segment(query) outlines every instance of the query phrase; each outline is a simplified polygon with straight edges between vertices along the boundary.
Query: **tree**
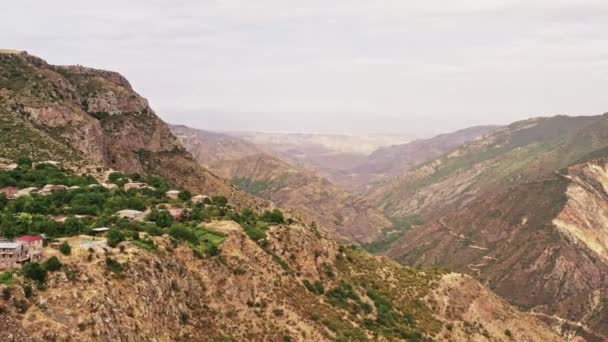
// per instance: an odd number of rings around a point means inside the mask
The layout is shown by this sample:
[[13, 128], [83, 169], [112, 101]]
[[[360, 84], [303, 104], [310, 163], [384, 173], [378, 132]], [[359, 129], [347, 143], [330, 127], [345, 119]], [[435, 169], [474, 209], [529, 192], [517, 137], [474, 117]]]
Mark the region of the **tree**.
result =
[[17, 164], [20, 170], [21, 169], [31, 169], [33, 164], [31, 158], [28, 156], [22, 156], [17, 159]]
[[182, 190], [181, 192], [180, 190], [179, 196], [178, 194], [179, 199], [185, 202], [191, 199], [192, 198], [192, 194], [187, 190]]
[[44, 267], [47, 271], [53, 272], [59, 270], [62, 266], [61, 262], [59, 260], [56, 256], [54, 256], [50, 258], [45, 262]]
[[40, 264], [36, 263], [26, 263], [22, 268], [22, 272], [25, 277], [32, 280], [36, 281], [41, 284], [44, 284], [46, 280], [47, 273], [46, 271]]
[[285, 221], [283, 214], [280, 210], [276, 209], [275, 208], [272, 212], [270, 211], [265, 211], [262, 216], [261, 218], [264, 222], [280, 224], [284, 223]]
[[125, 237], [123, 233], [117, 230], [112, 229], [114, 230], [110, 230], [107, 234], [107, 242], [110, 247], [114, 248], [121, 242], [125, 241]]
[[59, 249], [62, 254], [67, 256], [71, 254], [71, 247], [67, 241], [64, 241], [60, 246], [60, 248]]
[[154, 208], [146, 218], [148, 220], [154, 222], [160, 227], [165, 228], [170, 226], [172, 222], [172, 218], [168, 211], [166, 210], [159, 210], [155, 208]]
[[213, 196], [211, 200], [213, 204], [217, 205], [219, 207], [225, 207], [228, 203], [228, 201], [226, 197], [222, 196]]

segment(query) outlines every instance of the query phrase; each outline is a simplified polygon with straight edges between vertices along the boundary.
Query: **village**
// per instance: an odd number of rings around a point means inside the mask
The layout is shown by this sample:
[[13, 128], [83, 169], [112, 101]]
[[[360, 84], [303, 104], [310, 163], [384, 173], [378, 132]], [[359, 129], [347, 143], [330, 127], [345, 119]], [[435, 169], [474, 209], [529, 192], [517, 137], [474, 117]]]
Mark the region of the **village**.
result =
[[[27, 263], [44, 261], [44, 247], [48, 246], [55, 249], [60, 249], [57, 240], [44, 234], [31, 235], [29, 234], [21, 235], [10, 238], [2, 235], [0, 229], [0, 270], [18, 269]], [[123, 191], [125, 193], [133, 193], [146, 190], [157, 191], [155, 187], [141, 181], [135, 181], [128, 177], [125, 181], [117, 181], [117, 177], [114, 177], [114, 183], [109, 181], [84, 185], [48, 184], [39, 187], [29, 186], [22, 188], [11, 186], [0, 188], [0, 198], [3, 197], [10, 202], [29, 197], [46, 197], [57, 193], [82, 189], [90, 189], [101, 188], [109, 192]], [[185, 209], [181, 203], [185, 200], [191, 205], [201, 208], [206, 203], [212, 203], [210, 197], [203, 195], [192, 196], [179, 190], [171, 189], [162, 192], [161, 200], [151, 205], [144, 210], [138, 210], [129, 208], [118, 210], [111, 215], [118, 219], [149, 224], [155, 223], [148, 220], [154, 214], [158, 216], [159, 210], [169, 215], [170, 222], [182, 220]], [[103, 226], [89, 228], [88, 232], [90, 239], [85, 240], [79, 247], [88, 248], [95, 240], [97, 245], [112, 228]], [[91, 214], [79, 215], [70, 215], [61, 214], [50, 217], [53, 221], [64, 224], [70, 217], [80, 220], [94, 220], [96, 216]], [[17, 164], [4, 165], [1, 169], [6, 172], [16, 172]], [[46, 162], [42, 165], [55, 165], [51, 162]]]

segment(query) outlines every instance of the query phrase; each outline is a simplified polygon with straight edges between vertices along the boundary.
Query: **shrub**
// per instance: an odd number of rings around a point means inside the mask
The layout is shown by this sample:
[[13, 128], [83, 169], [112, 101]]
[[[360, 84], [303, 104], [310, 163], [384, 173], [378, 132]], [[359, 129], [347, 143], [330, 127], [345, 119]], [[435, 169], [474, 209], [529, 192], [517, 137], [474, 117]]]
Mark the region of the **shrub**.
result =
[[47, 273], [45, 269], [40, 264], [36, 263], [27, 263], [22, 267], [22, 271], [23, 275], [27, 278], [38, 282], [39, 283], [43, 284], [46, 280]]
[[171, 227], [169, 231], [169, 235], [178, 240], [182, 241], [186, 241], [196, 245], [199, 241], [197, 236], [193, 230], [182, 224], [176, 224]]
[[159, 227], [166, 228], [170, 226], [172, 222], [172, 218], [170, 214], [167, 210], [159, 210], [155, 208], [147, 215], [146, 219], [149, 221], [155, 222]]
[[265, 211], [260, 218], [264, 222], [280, 224], [284, 223], [285, 221], [283, 213], [279, 210], [277, 209], [272, 210], [274, 211]]
[[222, 196], [212, 196], [211, 201], [214, 205], [216, 205], [220, 207], [225, 207], [228, 203], [228, 201], [226, 197]]
[[0, 284], [10, 285], [14, 281], [13, 274], [13, 273], [8, 271], [1, 274], [0, 275]]
[[6, 301], [8, 301], [11, 297], [11, 288], [9, 287], [4, 287], [2, 291], [2, 298]]
[[71, 254], [71, 247], [67, 241], [64, 241], [60, 246], [60, 248], [59, 249], [62, 254], [67, 256]]
[[506, 329], [504, 333], [507, 337], [511, 338], [512, 336], [512, 332], [508, 329]]
[[25, 284], [23, 287], [24, 296], [27, 298], [28, 298], [32, 297], [33, 293], [33, 289], [31, 285], [29, 284]]
[[109, 257], [106, 257], [106, 266], [108, 270], [114, 273], [118, 274], [122, 273], [123, 269], [123, 265], [117, 261]]
[[251, 225], [246, 225], [244, 228], [245, 233], [254, 241], [258, 241], [266, 238], [266, 233], [261, 229], [255, 226]]
[[110, 247], [115, 248], [121, 242], [125, 241], [125, 237], [123, 233], [120, 231], [113, 229], [107, 233], [107, 242]]
[[50, 258], [45, 262], [44, 267], [47, 271], [53, 272], [59, 270], [62, 266], [61, 262], [59, 260], [56, 256], [54, 256]]

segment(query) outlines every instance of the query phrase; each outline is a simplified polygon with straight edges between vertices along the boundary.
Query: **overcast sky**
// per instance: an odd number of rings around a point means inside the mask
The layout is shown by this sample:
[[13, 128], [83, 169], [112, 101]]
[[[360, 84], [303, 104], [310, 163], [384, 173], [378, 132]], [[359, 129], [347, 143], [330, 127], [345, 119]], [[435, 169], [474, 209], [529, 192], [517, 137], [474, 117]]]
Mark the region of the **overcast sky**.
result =
[[78, 64], [119, 71], [129, 79], [139, 93], [148, 98], [155, 111], [167, 121], [192, 125], [201, 128], [227, 130], [266, 130], [371, 133], [385, 132], [424, 135], [480, 124], [505, 123], [533, 116], [563, 114], [579, 115], [598, 114], [608, 111], [606, 84], [608, 77], [608, 0], [424, 0], [215, 0], [182, 1], [138, 0], [71, 1], [65, 0], [20, 0], [5, 3], [0, 12], [0, 47], [24, 49], [54, 64]]

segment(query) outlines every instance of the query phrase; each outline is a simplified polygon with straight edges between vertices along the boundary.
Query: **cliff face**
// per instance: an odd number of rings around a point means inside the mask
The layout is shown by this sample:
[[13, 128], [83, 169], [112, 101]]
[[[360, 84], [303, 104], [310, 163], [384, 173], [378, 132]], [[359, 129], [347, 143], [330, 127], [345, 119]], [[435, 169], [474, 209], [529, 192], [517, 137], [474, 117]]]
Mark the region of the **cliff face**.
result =
[[500, 192], [512, 186], [544, 177], [561, 168], [566, 167], [594, 150], [606, 147], [608, 143], [608, 120], [606, 116], [578, 117], [557, 116], [549, 118], [538, 118], [517, 122], [495, 131], [481, 139], [470, 142], [436, 159], [429, 161], [410, 170], [405, 170], [401, 175], [373, 186], [366, 194], [366, 198], [383, 209], [391, 216], [405, 216], [413, 214], [419, 214], [427, 218], [438, 218], [452, 210], [461, 208], [477, 198], [489, 192]]
[[[156, 238], [159, 251], [149, 252], [127, 244], [124, 251], [79, 247], [68, 258], [49, 248], [45, 251], [50, 255], [57, 255], [64, 264], [63, 270], [53, 273], [45, 291], [38, 291], [28, 300], [14, 287], [11, 300], [0, 299], [1, 323], [9, 328], [0, 332], [38, 340], [155, 340], [164, 341], [185, 339], [194, 340], [232, 339], [237, 340], [280, 340], [289, 337], [296, 340], [352, 340], [396, 338], [408, 336], [478, 340], [488, 339], [509, 341], [506, 330], [517, 340], [560, 341], [547, 325], [527, 314], [519, 312], [469, 277], [429, 270], [425, 272], [402, 267], [393, 262], [352, 249], [339, 249], [336, 244], [318, 237], [310, 229], [301, 226], [275, 227], [270, 231], [266, 251], [249, 239], [234, 222], [212, 222], [211, 227], [228, 234], [218, 257], [197, 259], [187, 246], [174, 246], [167, 238]], [[324, 291], [315, 293], [303, 284], [304, 280], [323, 283]], [[124, 271], [116, 273], [107, 269], [106, 256], [119, 263]]]
[[582, 323], [597, 334], [608, 335], [608, 297], [608, 268], [606, 248], [608, 239], [608, 224], [605, 217], [608, 212], [608, 197], [606, 193], [608, 159], [601, 158], [572, 166], [544, 180], [526, 183], [497, 194], [488, 194], [465, 207], [434, 222], [405, 234], [387, 254], [409, 265], [425, 266], [440, 265], [474, 276], [500, 295], [518, 305], [542, 314], [554, 321], [563, 320]]
[[75, 66], [52, 66], [40, 59], [23, 53], [12, 54], [0, 53], [0, 115], [2, 128], [9, 133], [0, 139], [7, 148], [1, 152], [3, 157], [14, 158], [22, 154], [30, 154], [36, 158], [46, 158], [63, 162], [79, 167], [103, 166], [121, 171], [160, 175], [195, 192], [226, 195], [236, 204], [242, 204], [254, 207], [266, 204], [238, 191], [197, 164], [190, 154], [183, 148], [167, 126], [148, 105], [147, 101], [133, 90], [127, 80], [117, 73]]

